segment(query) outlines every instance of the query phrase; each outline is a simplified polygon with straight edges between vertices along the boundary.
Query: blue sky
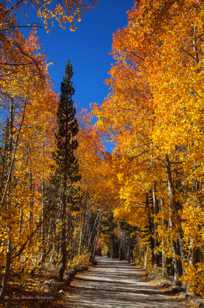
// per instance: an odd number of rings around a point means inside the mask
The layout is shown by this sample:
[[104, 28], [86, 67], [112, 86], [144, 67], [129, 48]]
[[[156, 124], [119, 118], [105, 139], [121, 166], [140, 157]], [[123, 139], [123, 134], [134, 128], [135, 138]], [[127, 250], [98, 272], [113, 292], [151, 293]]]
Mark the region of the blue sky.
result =
[[64, 68], [68, 59], [72, 62], [74, 70], [74, 86], [76, 91], [74, 99], [77, 106], [78, 111], [82, 108], [90, 108], [91, 104], [95, 102], [100, 104], [108, 93], [108, 88], [103, 81], [108, 77], [107, 73], [110, 68], [113, 61], [110, 54], [112, 42], [112, 34], [118, 29], [127, 25], [127, 16], [126, 12], [133, 6], [134, 0], [98, 0], [97, 5], [92, 9], [88, 11], [83, 15], [82, 20], [77, 31], [73, 32], [66, 30], [59, 29], [57, 26], [52, 28], [50, 32], [46, 34], [44, 30], [39, 30], [39, 35], [42, 48], [46, 55], [48, 62], [53, 62], [49, 69], [55, 91], [59, 93], [60, 85], [64, 72]]

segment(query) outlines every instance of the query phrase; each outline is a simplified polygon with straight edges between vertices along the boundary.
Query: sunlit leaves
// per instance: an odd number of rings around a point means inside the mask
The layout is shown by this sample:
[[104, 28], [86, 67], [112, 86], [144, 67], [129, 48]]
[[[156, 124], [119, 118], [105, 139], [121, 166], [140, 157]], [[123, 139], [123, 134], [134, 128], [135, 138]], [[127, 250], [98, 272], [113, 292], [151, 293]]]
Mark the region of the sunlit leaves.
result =
[[[203, 221], [203, 191], [202, 187], [204, 167], [203, 150], [204, 139], [203, 130], [203, 50], [204, 46], [203, 35], [203, 23], [204, 5], [199, 1], [154, 1], [144, 0], [139, 2], [128, 14], [128, 26], [114, 34], [113, 41], [113, 53], [115, 62], [110, 71], [110, 77], [107, 82], [111, 89], [111, 93], [99, 108], [94, 108], [94, 113], [98, 118], [98, 129], [102, 132], [108, 134], [116, 143], [113, 153], [114, 161], [119, 160], [115, 166], [118, 189], [119, 204], [114, 210], [116, 220], [124, 219], [134, 225], [140, 226], [141, 230], [140, 237], [144, 236], [143, 230], [148, 227], [147, 217], [156, 227], [155, 236], [158, 242], [156, 251], [163, 254], [169, 258], [174, 258], [173, 239], [177, 238], [179, 231], [184, 241], [184, 252], [186, 260], [182, 260], [184, 268], [187, 272], [183, 279], [200, 292], [202, 288], [198, 288], [200, 271], [202, 264], [192, 265], [192, 255], [202, 253], [197, 251], [203, 247], [202, 227]], [[171, 213], [169, 191], [165, 166], [165, 160], [168, 155], [170, 160], [174, 193], [174, 202], [179, 204], [181, 210]], [[144, 207], [147, 194], [152, 193], [152, 187], [156, 184], [156, 197], [159, 207], [156, 214], [149, 206]], [[173, 228], [169, 222], [171, 218], [174, 223]]]

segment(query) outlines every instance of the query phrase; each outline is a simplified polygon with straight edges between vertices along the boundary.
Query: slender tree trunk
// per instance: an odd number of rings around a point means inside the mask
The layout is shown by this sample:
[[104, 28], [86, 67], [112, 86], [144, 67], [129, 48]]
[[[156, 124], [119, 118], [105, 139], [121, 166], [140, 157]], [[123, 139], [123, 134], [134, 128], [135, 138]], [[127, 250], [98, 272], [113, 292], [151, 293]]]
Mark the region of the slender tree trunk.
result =
[[27, 101], [25, 101], [23, 109], [22, 116], [20, 124], [15, 141], [15, 142], [12, 143], [12, 155], [10, 165], [8, 169], [7, 175], [6, 176], [6, 180], [2, 193], [2, 197], [0, 203], [2, 205], [3, 205], [8, 191], [10, 182], [12, 175], [13, 170], [16, 156], [17, 149], [19, 144], [21, 130], [22, 130], [23, 125], [26, 111]]
[[182, 259], [182, 253], [181, 242], [180, 240], [181, 236], [180, 231], [181, 233], [180, 219], [176, 205], [175, 198], [175, 192], [172, 173], [170, 160], [169, 159], [168, 155], [166, 155], [165, 164], [166, 168], [167, 180], [168, 187], [169, 205], [169, 226], [172, 238], [173, 263], [174, 265], [174, 281], [177, 285], [179, 283], [179, 279], [183, 272], [182, 262], [181, 257]]
[[11, 230], [9, 226], [8, 228], [8, 232], [7, 249], [6, 253], [5, 268], [5, 272], [2, 279], [1, 283], [0, 298], [0, 299], [4, 297], [6, 291], [7, 281], [9, 280], [9, 276], [11, 263], [11, 248], [12, 250], [11, 241]]
[[61, 219], [62, 223], [61, 240], [61, 255], [62, 253], [61, 266], [59, 272], [59, 276], [60, 280], [63, 280], [64, 273], [66, 268], [67, 258], [67, 250], [66, 243], [67, 245], [66, 236], [66, 232], [67, 228], [66, 226], [67, 222], [66, 218], [67, 220], [66, 213], [67, 215], [67, 211], [66, 188], [66, 180], [65, 180], [63, 189], [62, 204], [62, 214]]
[[19, 213], [19, 239], [21, 235], [22, 234], [23, 220], [23, 212], [22, 208], [20, 208]]
[[[34, 199], [34, 195], [33, 180], [32, 173], [30, 169], [30, 171], [29, 178], [30, 182], [31, 200], [30, 198], [29, 207], [30, 205], [29, 210], [29, 232], [30, 236], [32, 234], [33, 226], [33, 213]], [[30, 245], [31, 243], [32, 238], [30, 241]]]
[[159, 210], [158, 205], [158, 201], [156, 197], [156, 182], [154, 182], [152, 186], [152, 196], [153, 212], [152, 225], [153, 235], [154, 257], [154, 261], [153, 259], [154, 264], [154, 268], [157, 268], [155, 267], [159, 266], [159, 261], [160, 257], [156, 251], [155, 250], [158, 246], [159, 245], [157, 237], [157, 227], [156, 218], [155, 220], [157, 213], [158, 215]]
[[145, 206], [147, 211], [148, 221], [148, 226], [149, 238], [149, 242], [151, 254], [151, 262], [153, 267], [154, 265], [155, 256], [154, 253], [154, 244], [155, 244], [154, 240], [154, 236], [153, 219], [153, 211], [152, 206], [150, 201], [149, 203], [149, 193], [147, 193], [146, 196]]
[[91, 249], [91, 247], [95, 238], [97, 227], [98, 227], [99, 219], [100, 215], [99, 217], [99, 213], [98, 212], [95, 218], [94, 223], [91, 230], [89, 238], [88, 245], [89, 249]]
[[[165, 251], [165, 237], [163, 233], [161, 241], [162, 251], [161, 261], [162, 263], [162, 276], [165, 277], [167, 276], [167, 263]], [[161, 222], [163, 231], [164, 233], [165, 228], [169, 226], [168, 225], [165, 220], [164, 215], [164, 213], [162, 213], [162, 220]], [[160, 211], [163, 211], [164, 203], [162, 198], [160, 198], [159, 201], [159, 207]]]
[[80, 255], [81, 253], [82, 241], [83, 227], [83, 212], [81, 215], [80, 224], [79, 239], [78, 249], [78, 253], [76, 254]]
[[147, 246], [144, 253], [144, 269], [147, 270], [148, 265], [148, 261], [149, 247]]
[[99, 233], [100, 225], [101, 216], [100, 213], [98, 214], [97, 223], [95, 227], [96, 228], [94, 233], [95, 233], [94, 235], [93, 242], [91, 250], [91, 262], [94, 263], [95, 261], [95, 257], [96, 249], [97, 241]]
[[85, 215], [86, 211], [83, 210], [81, 214], [80, 230], [79, 235], [79, 240], [78, 251], [78, 255], [80, 255], [82, 251], [83, 237], [84, 232], [85, 220]]
[[[49, 251], [51, 250], [49, 246], [50, 243], [49, 238], [47, 238], [47, 245], [46, 242], [46, 237], [45, 239], [46, 233], [46, 229], [45, 231], [46, 225], [46, 218], [44, 197], [45, 193], [44, 192], [45, 189], [44, 188], [45, 185], [43, 180], [42, 179], [41, 188], [41, 192], [42, 196], [41, 199], [41, 207], [42, 205], [41, 214], [41, 218], [42, 222], [41, 229], [41, 237], [42, 247], [41, 264], [43, 265], [45, 261], [46, 255], [46, 247]], [[47, 236], [49, 237], [49, 235], [50, 233], [48, 228], [47, 232]]]
[[8, 151], [7, 158], [8, 162], [7, 171], [7, 176], [5, 184], [1, 201], [2, 206], [5, 206], [5, 209], [7, 213], [7, 229], [8, 237], [6, 251], [5, 268], [5, 272], [2, 279], [1, 286], [0, 294], [0, 298], [4, 296], [7, 284], [9, 277], [11, 262], [11, 252], [12, 248], [11, 229], [10, 212], [11, 208], [10, 207], [11, 203], [10, 202], [11, 198], [12, 180], [13, 170], [15, 153], [16, 151], [16, 144], [14, 144], [13, 135], [14, 121], [15, 113], [15, 109], [13, 99], [11, 99], [10, 106], [9, 122], [8, 135]]

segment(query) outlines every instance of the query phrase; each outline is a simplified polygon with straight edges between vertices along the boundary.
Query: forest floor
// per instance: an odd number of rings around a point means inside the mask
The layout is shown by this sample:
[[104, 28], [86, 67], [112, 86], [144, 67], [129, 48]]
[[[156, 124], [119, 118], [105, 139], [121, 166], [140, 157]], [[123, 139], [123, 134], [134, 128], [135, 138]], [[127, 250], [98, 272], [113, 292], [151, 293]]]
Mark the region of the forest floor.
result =
[[92, 307], [99, 308], [134, 308], [138, 307], [142, 308], [151, 307], [151, 308], [168, 307], [175, 308], [188, 307], [184, 300], [184, 293], [174, 294], [167, 288], [163, 288], [147, 278], [144, 270], [129, 264], [125, 261], [113, 260], [105, 257], [97, 258], [97, 265], [89, 268], [89, 271], [77, 274], [67, 289], [65, 289], [62, 298], [55, 303], [54, 307], [85, 308], [83, 307], [92, 308]]

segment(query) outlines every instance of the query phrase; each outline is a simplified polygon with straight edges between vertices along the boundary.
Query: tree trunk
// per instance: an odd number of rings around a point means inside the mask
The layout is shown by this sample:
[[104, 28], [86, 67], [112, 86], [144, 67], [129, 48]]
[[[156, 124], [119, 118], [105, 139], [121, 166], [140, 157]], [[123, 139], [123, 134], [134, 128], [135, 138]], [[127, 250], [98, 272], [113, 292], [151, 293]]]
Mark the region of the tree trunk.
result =
[[169, 226], [172, 238], [173, 263], [174, 267], [174, 281], [176, 284], [180, 284], [179, 279], [182, 274], [183, 274], [182, 259], [181, 234], [181, 223], [180, 218], [178, 213], [178, 209], [175, 200], [175, 192], [173, 179], [171, 167], [171, 163], [169, 159], [168, 155], [166, 155], [165, 164], [166, 168], [167, 180], [168, 189], [169, 203]]
[[7, 248], [6, 257], [5, 268], [5, 272], [2, 279], [1, 283], [0, 298], [0, 299], [4, 297], [6, 289], [7, 282], [9, 278], [10, 269], [11, 263], [11, 247], [12, 249], [11, 240], [11, 231], [9, 226], [8, 229], [8, 235]]
[[[163, 234], [162, 237], [161, 241], [162, 251], [162, 255], [161, 259], [162, 265], [162, 276], [165, 277], [167, 276], [167, 263], [165, 251], [165, 239]], [[163, 213], [162, 215], [162, 223], [161, 221], [163, 230], [164, 233], [165, 228], [168, 227], [168, 226], [165, 220], [164, 215]], [[159, 201], [159, 206], [161, 212], [163, 209], [163, 199], [160, 198]]]
[[152, 186], [152, 196], [153, 212], [152, 225], [153, 235], [154, 257], [154, 261], [153, 259], [154, 267], [155, 269], [158, 265], [159, 267], [160, 257], [159, 255], [155, 250], [159, 245], [157, 237], [157, 229], [156, 218], [155, 220], [157, 213], [158, 215], [159, 210], [158, 205], [158, 201], [156, 197], [156, 182], [154, 182]]
[[154, 235], [153, 218], [153, 211], [152, 204], [151, 206], [152, 200], [150, 203], [149, 198], [149, 193], [147, 193], [146, 196], [145, 206], [146, 208], [148, 219], [148, 225], [149, 239], [149, 243], [151, 254], [151, 262], [153, 267], [154, 265], [155, 256], [154, 253], [154, 243], [155, 245], [154, 239]]
[[62, 203], [62, 214], [61, 219], [62, 223], [61, 238], [61, 256], [62, 254], [61, 262], [61, 266], [59, 272], [59, 279], [62, 280], [63, 280], [64, 274], [66, 268], [67, 258], [67, 250], [66, 243], [67, 245], [66, 236], [66, 229], [67, 231], [66, 224], [67, 224], [66, 217], [67, 208], [66, 199], [66, 185], [63, 190]]

